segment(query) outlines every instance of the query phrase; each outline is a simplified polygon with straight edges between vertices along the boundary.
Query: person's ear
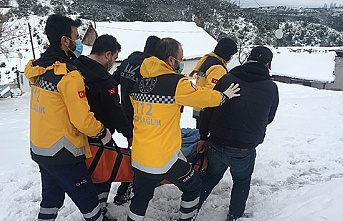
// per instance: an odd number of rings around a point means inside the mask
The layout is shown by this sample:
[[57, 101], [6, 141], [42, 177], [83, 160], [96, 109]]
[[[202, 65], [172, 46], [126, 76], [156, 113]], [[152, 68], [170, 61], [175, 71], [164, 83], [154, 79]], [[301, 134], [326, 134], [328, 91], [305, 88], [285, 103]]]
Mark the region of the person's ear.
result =
[[168, 65], [173, 66], [173, 60], [174, 60], [172, 56], [169, 56], [167, 59], [167, 64], [170, 64]]
[[69, 40], [70, 41], [66, 36], [62, 36], [61, 39], [60, 43], [61, 41], [61, 45], [67, 46], [68, 48], [69, 44]]
[[112, 54], [111, 51], [106, 51], [105, 53], [105, 57], [108, 61], [110, 59]]

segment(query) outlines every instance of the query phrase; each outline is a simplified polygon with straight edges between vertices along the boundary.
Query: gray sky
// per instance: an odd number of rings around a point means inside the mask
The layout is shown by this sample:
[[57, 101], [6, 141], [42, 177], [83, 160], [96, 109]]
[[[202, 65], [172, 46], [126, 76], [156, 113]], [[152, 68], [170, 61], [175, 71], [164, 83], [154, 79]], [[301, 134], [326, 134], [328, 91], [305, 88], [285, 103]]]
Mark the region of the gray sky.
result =
[[343, 5], [343, 0], [230, 0], [231, 2], [235, 2], [239, 5], [239, 2], [241, 7], [250, 7], [271, 6], [279, 6], [300, 7], [323, 7], [326, 2], [329, 7], [331, 2], [332, 3], [336, 3], [337, 6], [342, 5]]

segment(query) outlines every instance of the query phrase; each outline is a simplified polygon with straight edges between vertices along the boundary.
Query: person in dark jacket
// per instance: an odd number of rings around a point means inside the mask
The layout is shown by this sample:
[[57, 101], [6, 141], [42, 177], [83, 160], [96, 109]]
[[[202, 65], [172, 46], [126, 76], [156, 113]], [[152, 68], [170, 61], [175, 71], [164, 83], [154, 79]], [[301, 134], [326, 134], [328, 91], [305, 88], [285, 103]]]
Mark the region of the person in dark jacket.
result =
[[[137, 51], [133, 52], [128, 58], [123, 61], [113, 74], [113, 76], [117, 82], [117, 83], [121, 85], [121, 104], [126, 115], [133, 128], [133, 108], [130, 99], [130, 93], [133, 87], [138, 80], [142, 78], [140, 71], [140, 67], [144, 59], [154, 55], [156, 46], [160, 38], [153, 36], [149, 36], [146, 41], [145, 47], [143, 52]], [[123, 182], [118, 188], [116, 195], [114, 198], [114, 204], [121, 205], [127, 202], [130, 198], [132, 187], [132, 183], [128, 182]]]
[[241, 88], [240, 92], [241, 96], [237, 99], [233, 99], [228, 105], [212, 108], [208, 108], [204, 111], [200, 126], [200, 132], [201, 140], [199, 145], [199, 149], [203, 148], [208, 140], [209, 149], [207, 154], [209, 162], [204, 176], [200, 200], [200, 208], [214, 187], [219, 183], [229, 166], [233, 182], [233, 187], [231, 193], [231, 198], [227, 220], [232, 221], [243, 216], [247, 199], [249, 194], [251, 178], [255, 164], [256, 152], [255, 148], [264, 141], [265, 134], [267, 125], [271, 123], [275, 116], [279, 101], [278, 90], [277, 86], [271, 79], [269, 72], [273, 55], [268, 47], [260, 46], [253, 48], [246, 62], [242, 65], [234, 68], [220, 79], [214, 88], [214, 90], [222, 91], [233, 82], [240, 84]]
[[140, 67], [144, 59], [154, 55], [156, 46], [160, 38], [153, 36], [149, 36], [146, 41], [145, 47], [143, 52], [136, 51], [129, 55], [129, 57], [123, 61], [113, 74], [113, 76], [117, 82], [117, 83], [121, 85], [121, 104], [127, 117], [133, 126], [133, 108], [130, 99], [130, 93], [135, 83], [142, 77], [140, 73]]
[[[84, 78], [86, 89], [86, 95], [88, 99], [90, 107], [96, 118], [106, 126], [110, 131], [113, 134], [116, 130], [121, 133], [127, 138], [129, 146], [131, 146], [132, 140], [132, 127], [125, 115], [125, 114], [119, 102], [120, 100], [118, 93], [117, 83], [116, 82], [108, 71], [110, 70], [118, 56], [121, 49], [121, 46], [113, 36], [106, 34], [97, 38], [94, 43], [91, 52], [89, 56], [81, 56], [74, 61], [75, 66], [80, 70]], [[108, 183], [95, 184], [101, 205], [104, 208], [106, 204], [109, 191], [111, 186], [111, 182], [106, 182]], [[116, 145], [113, 139], [107, 145], [117, 146]], [[95, 142], [92, 138], [88, 138], [90, 142]]]

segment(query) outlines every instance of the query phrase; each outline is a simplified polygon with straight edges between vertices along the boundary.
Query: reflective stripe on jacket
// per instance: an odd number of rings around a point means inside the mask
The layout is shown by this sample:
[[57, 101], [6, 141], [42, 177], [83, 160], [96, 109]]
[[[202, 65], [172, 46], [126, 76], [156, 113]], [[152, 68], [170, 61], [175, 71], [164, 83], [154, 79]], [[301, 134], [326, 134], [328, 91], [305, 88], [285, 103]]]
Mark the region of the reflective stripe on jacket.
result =
[[[26, 66], [24, 71], [31, 84], [30, 121], [30, 144], [32, 157], [35, 161], [53, 164], [64, 164], [81, 161], [86, 157], [90, 157], [91, 153], [88, 145], [87, 136], [91, 136], [99, 138], [103, 135], [105, 131], [101, 123], [95, 119], [93, 114], [90, 110], [85, 94], [85, 89], [83, 79], [79, 71], [69, 64], [63, 63], [57, 61], [49, 66], [44, 67], [33, 64], [34, 60], [30, 60]], [[40, 64], [38, 59], [37, 64]]]

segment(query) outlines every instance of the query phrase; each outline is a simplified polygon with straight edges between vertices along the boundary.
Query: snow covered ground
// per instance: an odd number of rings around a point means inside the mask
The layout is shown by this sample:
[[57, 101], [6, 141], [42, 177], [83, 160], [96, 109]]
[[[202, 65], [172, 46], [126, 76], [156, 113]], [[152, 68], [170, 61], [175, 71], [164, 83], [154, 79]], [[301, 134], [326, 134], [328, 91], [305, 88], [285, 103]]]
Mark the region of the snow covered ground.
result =
[[[342, 209], [343, 201], [343, 92], [320, 90], [303, 86], [278, 83], [280, 94], [280, 104], [275, 120], [268, 128], [265, 142], [257, 148], [257, 156], [250, 194], [247, 204], [247, 212], [253, 212], [254, 217], [239, 221], [338, 221], [343, 220], [343, 213]], [[29, 148], [29, 92], [22, 96], [10, 99], [0, 99], [0, 220], [5, 221], [29, 221], [36, 220], [41, 196], [40, 176], [37, 165], [30, 159]], [[320, 52], [312, 56], [307, 53], [301, 53], [295, 58], [293, 53], [285, 52], [289, 49], [273, 49], [275, 59], [272, 64], [272, 72], [292, 73], [298, 76], [302, 74], [311, 74], [319, 79], [332, 77], [333, 58], [330, 53]], [[172, 185], [165, 185], [156, 189], [155, 195], [148, 208], [146, 221], [157, 221], [177, 220], [181, 192]], [[229, 172], [214, 190], [201, 210], [197, 221], [219, 221], [224, 220], [227, 211], [232, 183]], [[3, 73], [15, 66], [22, 71], [28, 59], [32, 57], [28, 40], [27, 33], [22, 32], [25, 37], [14, 43], [15, 48], [7, 59], [0, 57], [7, 64], [6, 68], [0, 69], [2, 76], [1, 83], [7, 83], [14, 77], [13, 72], [7, 74]], [[82, 215], [67, 196], [65, 203], [58, 216], [58, 221], [77, 221], [82, 220]], [[114, 183], [109, 199], [110, 214], [124, 221], [128, 210], [128, 204], [121, 206], [111, 205], [118, 183]], [[195, 127], [195, 122], [191, 116], [191, 108], [185, 108], [181, 121], [181, 127]], [[31, 23], [40, 39], [44, 39], [42, 32], [43, 27], [37, 19]], [[117, 133], [114, 137], [119, 144], [125, 145], [125, 139]], [[186, 63], [186, 73], [190, 73], [196, 62]], [[38, 44], [35, 36], [36, 55], [43, 50], [43, 46]], [[301, 67], [306, 65], [306, 69], [299, 71], [294, 70], [295, 62]], [[229, 69], [238, 63], [236, 57], [229, 65]], [[19, 51], [23, 55], [23, 59], [18, 58]], [[183, 39], [176, 39], [182, 42], [188, 42]], [[210, 52], [206, 49], [203, 54]]]
[[[280, 105], [275, 120], [268, 128], [265, 142], [258, 147], [256, 164], [249, 198], [247, 204], [247, 211], [254, 214], [254, 218], [242, 219], [240, 221], [278, 221], [282, 220], [293, 221], [318, 221], [322, 220], [337, 221], [342, 220], [343, 188], [343, 92], [327, 91], [296, 85], [290, 85], [278, 83], [280, 94]], [[1, 115], [0, 128], [0, 163], [0, 221], [28, 221], [35, 220], [38, 212], [40, 199], [40, 175], [36, 164], [29, 157], [29, 93], [20, 97], [0, 100], [0, 111]], [[147, 221], [160, 220], [176, 220], [180, 201], [180, 191], [172, 185], [165, 185], [156, 189], [155, 195], [147, 211]], [[227, 211], [232, 183], [229, 172], [213, 191], [199, 214], [198, 221], [205, 221], [212, 220], [217, 221], [224, 220]], [[77, 221], [83, 218], [70, 199], [66, 198], [65, 204], [60, 212], [57, 220]], [[109, 205], [112, 214], [120, 220], [124, 220], [128, 211], [128, 204], [121, 206]], [[181, 127], [194, 127], [195, 123], [191, 116], [191, 108], [186, 108], [181, 121]], [[114, 182], [109, 202], [111, 202], [118, 184]], [[114, 135], [115, 139], [124, 145], [125, 139], [119, 135]]]

